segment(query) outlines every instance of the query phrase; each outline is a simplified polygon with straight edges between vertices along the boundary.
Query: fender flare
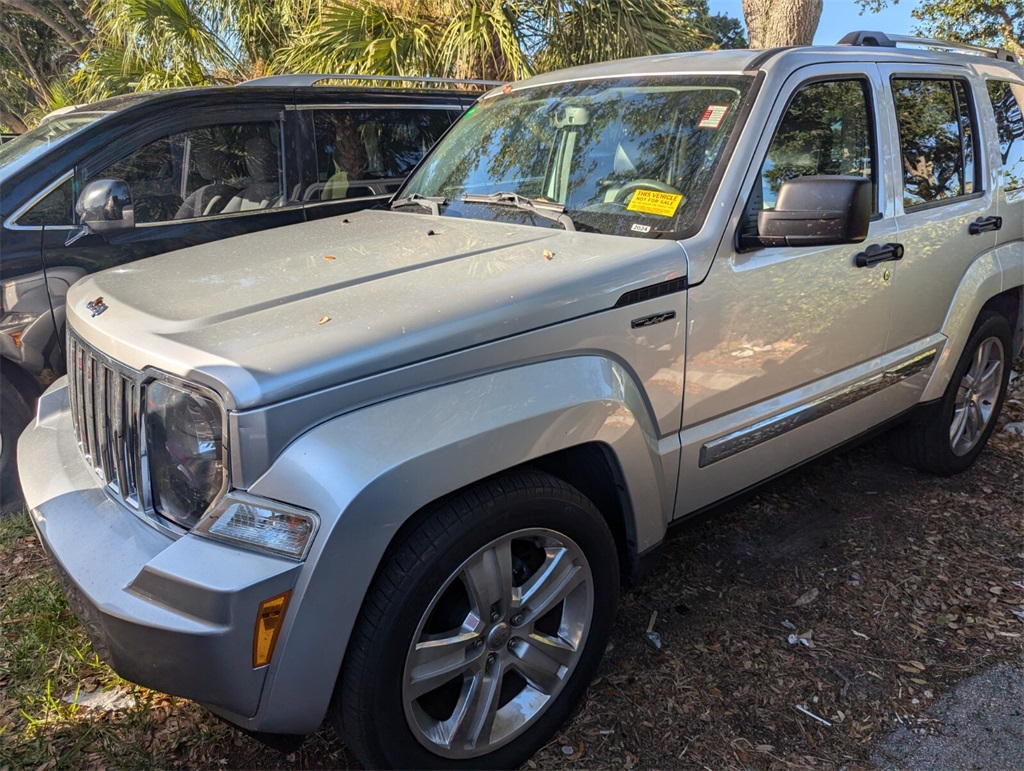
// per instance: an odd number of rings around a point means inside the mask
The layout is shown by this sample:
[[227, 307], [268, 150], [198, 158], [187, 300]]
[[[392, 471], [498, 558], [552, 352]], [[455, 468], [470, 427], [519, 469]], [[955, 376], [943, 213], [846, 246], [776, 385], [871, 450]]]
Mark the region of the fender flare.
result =
[[948, 385], [978, 316], [987, 302], [997, 295], [1020, 284], [1021, 277], [1024, 273], [1024, 242], [1013, 242], [1000, 246], [980, 256], [971, 263], [960, 282], [940, 331], [948, 341], [922, 394], [921, 401], [926, 402], [941, 398]]
[[369, 586], [400, 528], [428, 504], [491, 475], [562, 449], [596, 441], [608, 447], [620, 465], [632, 511], [632, 528], [638, 552], [661, 542], [671, 513], [676, 478], [667, 479], [654, 426], [640, 390], [623, 365], [598, 355], [585, 355], [535, 363], [476, 377], [386, 401], [327, 421], [294, 441], [248, 491], [318, 511], [321, 526], [293, 592], [299, 612], [285, 622], [256, 716], [239, 722], [251, 730], [298, 734], [314, 732], [327, 712], [347, 644]]

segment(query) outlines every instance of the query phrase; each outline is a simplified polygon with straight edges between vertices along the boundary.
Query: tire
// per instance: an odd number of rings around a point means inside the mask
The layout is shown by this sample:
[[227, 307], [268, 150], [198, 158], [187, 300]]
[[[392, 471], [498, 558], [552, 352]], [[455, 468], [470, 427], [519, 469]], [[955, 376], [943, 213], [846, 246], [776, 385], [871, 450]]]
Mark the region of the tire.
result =
[[1011, 343], [1010, 327], [1004, 316], [984, 310], [976, 323], [945, 392], [938, 403], [928, 408], [923, 420], [902, 427], [892, 434], [891, 446], [895, 456], [906, 464], [938, 475], [947, 476], [963, 472], [972, 465], [983, 449], [993, 430], [1006, 393], [1010, 367], [1009, 354]]
[[619, 575], [615, 543], [606, 523], [589, 499], [559, 479], [537, 471], [497, 477], [449, 500], [415, 527], [385, 561], [368, 593], [348, 647], [331, 708], [332, 720], [341, 736], [368, 768], [515, 768], [534, 754], [571, 714], [593, 676], [606, 647], [615, 614]]
[[0, 381], [0, 507], [0, 511], [6, 511], [18, 505], [21, 501], [21, 491], [16, 464], [17, 441], [25, 427], [29, 424], [32, 414], [31, 408], [17, 388], [5, 378]]

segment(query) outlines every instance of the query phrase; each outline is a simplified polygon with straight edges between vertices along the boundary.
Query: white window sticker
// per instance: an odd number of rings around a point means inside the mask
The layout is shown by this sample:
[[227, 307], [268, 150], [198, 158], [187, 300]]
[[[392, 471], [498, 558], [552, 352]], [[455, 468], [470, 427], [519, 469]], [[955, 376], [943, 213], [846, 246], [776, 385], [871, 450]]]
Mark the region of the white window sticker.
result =
[[709, 105], [704, 112], [698, 124], [698, 128], [708, 128], [717, 129], [721, 124], [729, 108], [729, 105]]
[[651, 226], [635, 223], [631, 226], [631, 230], [636, 232], [647, 233], [651, 230]]

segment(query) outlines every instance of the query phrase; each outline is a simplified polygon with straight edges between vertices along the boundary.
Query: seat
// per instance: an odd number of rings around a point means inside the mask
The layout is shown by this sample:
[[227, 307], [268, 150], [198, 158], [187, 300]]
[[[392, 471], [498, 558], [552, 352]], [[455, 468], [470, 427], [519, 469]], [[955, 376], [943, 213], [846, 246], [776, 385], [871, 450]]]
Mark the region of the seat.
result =
[[245, 143], [245, 163], [251, 181], [235, 193], [220, 212], [227, 213], [256, 210], [266, 208], [278, 202], [281, 196], [277, 148], [265, 137], [254, 137]]
[[173, 218], [179, 220], [213, 215], [221, 212], [231, 198], [238, 192], [238, 188], [230, 185], [222, 181], [225, 176], [226, 163], [224, 158], [217, 150], [197, 144], [193, 148], [193, 157], [196, 173], [209, 183], [198, 188], [187, 197], [178, 209]]

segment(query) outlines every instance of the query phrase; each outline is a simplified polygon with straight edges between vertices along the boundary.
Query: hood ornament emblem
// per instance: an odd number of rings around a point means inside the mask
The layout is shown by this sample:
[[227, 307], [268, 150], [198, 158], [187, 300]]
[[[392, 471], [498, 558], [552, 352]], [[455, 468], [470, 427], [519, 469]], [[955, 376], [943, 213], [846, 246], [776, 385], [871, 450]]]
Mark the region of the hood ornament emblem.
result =
[[109, 308], [103, 301], [104, 297], [100, 296], [86, 304], [87, 310], [91, 311], [92, 318], [101, 314]]

